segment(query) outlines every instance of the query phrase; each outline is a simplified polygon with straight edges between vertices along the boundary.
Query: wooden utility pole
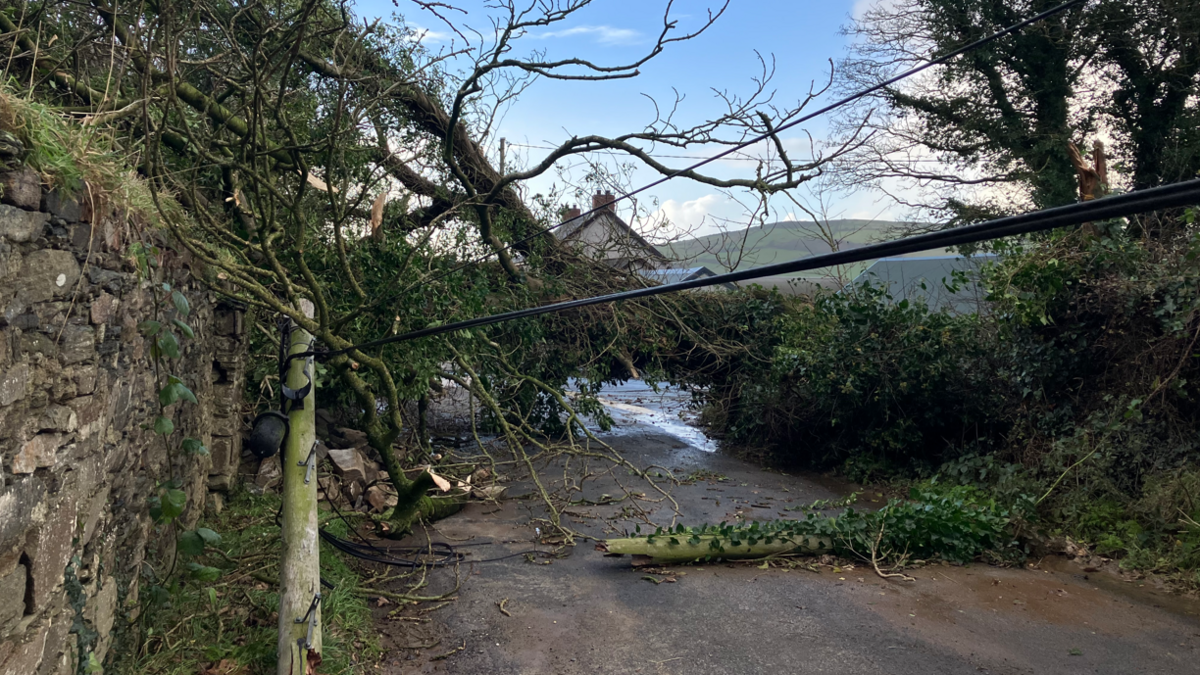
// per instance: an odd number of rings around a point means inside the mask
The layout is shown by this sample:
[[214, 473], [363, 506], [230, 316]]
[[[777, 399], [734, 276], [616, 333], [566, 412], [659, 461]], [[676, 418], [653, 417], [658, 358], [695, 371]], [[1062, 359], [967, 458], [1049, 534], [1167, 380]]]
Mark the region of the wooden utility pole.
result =
[[502, 177], [505, 173], [506, 167], [505, 168], [506, 142], [506, 138], [502, 137], [499, 140], [499, 172]]
[[[289, 412], [290, 430], [280, 458], [282, 470], [282, 559], [280, 567], [280, 602], [278, 632], [278, 675], [308, 675], [315, 672], [321, 660], [322, 644], [317, 497], [314, 364], [311, 357], [290, 360], [286, 383], [288, 388], [304, 395], [292, 401]], [[311, 350], [313, 337], [307, 332], [293, 325], [288, 354], [297, 354]], [[313, 317], [313, 305], [302, 300], [302, 309], [307, 317]]]

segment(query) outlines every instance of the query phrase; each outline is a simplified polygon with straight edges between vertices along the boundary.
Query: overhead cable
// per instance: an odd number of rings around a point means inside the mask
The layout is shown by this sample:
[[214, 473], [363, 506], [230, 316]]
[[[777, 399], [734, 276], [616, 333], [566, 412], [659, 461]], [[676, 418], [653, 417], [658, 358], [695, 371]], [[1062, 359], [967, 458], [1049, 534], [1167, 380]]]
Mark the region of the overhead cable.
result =
[[876, 84], [849, 95], [801, 117], [781, 124], [770, 131], [741, 142], [684, 168], [673, 171], [653, 181], [602, 204], [593, 204], [593, 208], [569, 219], [512, 242], [493, 252], [464, 262], [426, 282], [431, 283], [470, 266], [486, 260], [492, 256], [551, 232], [569, 223], [578, 221], [667, 182], [729, 156], [757, 143], [761, 142], [833, 110], [868, 96], [889, 86], [938, 65], [946, 63], [960, 55], [977, 49], [1037, 22], [1065, 11], [1076, 5], [1082, 4], [1086, 0], [1069, 0], [1063, 3], [1006, 28], [962, 46], [926, 63], [912, 68]]
[[710, 277], [562, 302], [434, 326], [368, 342], [324, 354], [328, 356], [395, 343], [593, 305], [653, 296], [865, 261], [880, 258], [949, 247], [1123, 217], [1152, 211], [1200, 204], [1200, 178], [1110, 197], [995, 219], [980, 223], [790, 261], [757, 268], [721, 274]]

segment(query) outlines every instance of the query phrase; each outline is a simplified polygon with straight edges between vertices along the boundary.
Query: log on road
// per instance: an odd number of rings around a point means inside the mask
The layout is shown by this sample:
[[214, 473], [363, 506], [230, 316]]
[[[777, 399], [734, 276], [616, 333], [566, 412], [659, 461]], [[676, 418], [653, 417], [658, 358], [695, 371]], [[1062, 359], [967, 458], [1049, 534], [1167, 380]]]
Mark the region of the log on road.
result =
[[693, 535], [685, 533], [610, 539], [597, 545], [597, 549], [609, 555], [633, 555], [633, 566], [668, 564], [678, 564], [702, 561], [764, 558], [779, 555], [802, 554], [815, 555], [831, 551], [831, 543], [827, 538], [811, 536], [760, 538], [752, 544], [748, 539], [732, 540], [727, 535], [713, 534]]

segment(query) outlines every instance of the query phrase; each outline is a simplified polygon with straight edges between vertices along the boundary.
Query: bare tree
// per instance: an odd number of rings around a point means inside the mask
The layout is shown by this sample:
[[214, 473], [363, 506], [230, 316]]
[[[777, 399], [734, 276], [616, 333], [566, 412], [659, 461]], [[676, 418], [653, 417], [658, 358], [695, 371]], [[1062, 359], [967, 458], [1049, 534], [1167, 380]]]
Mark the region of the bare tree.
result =
[[[737, 349], [726, 337], [699, 334], [685, 317], [696, 306], [687, 298], [592, 309], [574, 316], [438, 340], [366, 350], [352, 346], [367, 339], [487, 311], [600, 292], [629, 284], [628, 274], [580, 258], [542, 233], [557, 205], [524, 200], [519, 185], [554, 169], [562, 161], [600, 151], [617, 151], [662, 176], [678, 176], [710, 186], [773, 195], [797, 188], [818, 173], [825, 160], [793, 161], [774, 129], [812, 98], [776, 108], [763, 78], [747, 99], [725, 94], [727, 112], [690, 127], [677, 122], [679, 100], [637, 132], [616, 136], [575, 136], [518, 169], [497, 166], [487, 148], [505, 106], [536, 78], [593, 81], [635, 77], [643, 65], [676, 43], [699, 38], [720, 18], [728, 2], [714, 6], [692, 31], [680, 30], [673, 1], [666, 2], [656, 37], [637, 59], [613, 64], [519, 53], [522, 37], [572, 19], [592, 6], [592, 0], [553, 0], [525, 4], [504, 0], [489, 5], [495, 19], [488, 33], [467, 31], [454, 7], [437, 1], [415, 3], [457, 36], [452, 46], [434, 53], [404, 24], [361, 23], [344, 1], [310, 0], [284, 4], [249, 1], [168, 0], [124, 6], [91, 0], [89, 5], [66, 2], [0, 18], [10, 54], [7, 67], [29, 91], [105, 132], [156, 185], [171, 236], [210, 272], [214, 288], [262, 312], [290, 317], [337, 354], [328, 363], [361, 412], [363, 426], [401, 499], [392, 526], [402, 532], [419, 516], [436, 517], [455, 505], [425, 496], [432, 479], [420, 470], [421, 452], [406, 456], [394, 448], [403, 427], [403, 401], [422, 399], [442, 376], [463, 383], [481, 400], [519, 458], [539, 443], [538, 426], [579, 418], [559, 387], [573, 373], [636, 372], [644, 330], [669, 325], [685, 358]], [[656, 149], [729, 146], [766, 133], [779, 153], [771, 167], [750, 178], [721, 178], [655, 158]], [[297, 310], [304, 298], [317, 306], [311, 320]], [[173, 210], [172, 199], [183, 205], [187, 218]], [[450, 64], [470, 64], [458, 76]]]

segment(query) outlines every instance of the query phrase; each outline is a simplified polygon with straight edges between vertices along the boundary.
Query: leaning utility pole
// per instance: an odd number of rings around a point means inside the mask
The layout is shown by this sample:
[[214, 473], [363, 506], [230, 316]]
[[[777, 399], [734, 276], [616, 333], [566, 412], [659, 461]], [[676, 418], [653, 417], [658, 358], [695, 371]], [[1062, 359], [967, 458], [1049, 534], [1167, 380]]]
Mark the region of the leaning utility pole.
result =
[[[314, 364], [311, 357], [290, 359], [284, 393], [290, 400], [288, 435], [280, 459], [282, 471], [282, 559], [280, 567], [280, 602], [278, 632], [278, 675], [307, 675], [314, 672], [321, 661], [322, 641], [321, 624], [318, 520], [317, 503]], [[293, 324], [290, 334], [289, 355], [311, 351], [313, 336]], [[313, 304], [302, 299], [301, 310], [309, 317], [313, 317]]]

